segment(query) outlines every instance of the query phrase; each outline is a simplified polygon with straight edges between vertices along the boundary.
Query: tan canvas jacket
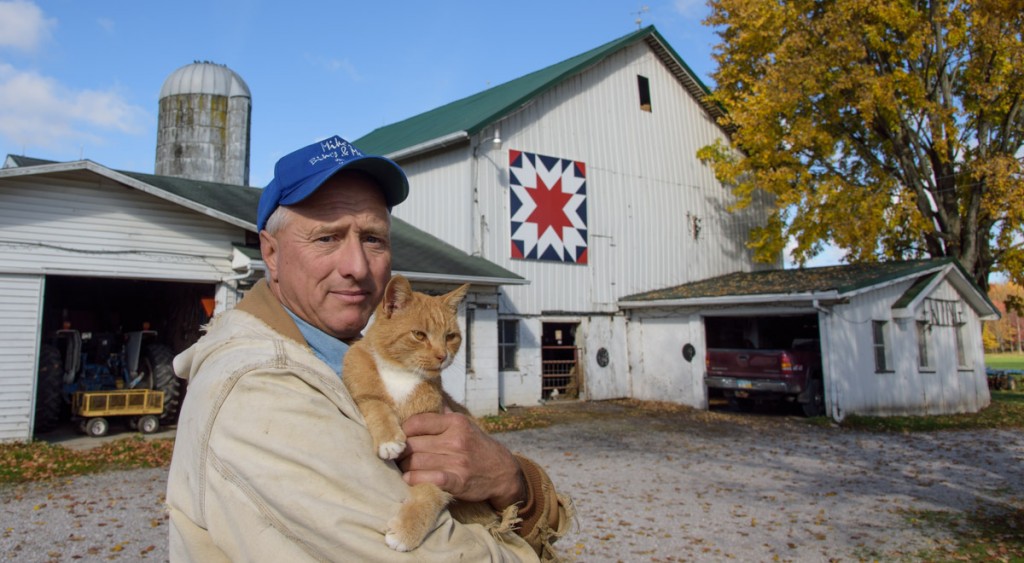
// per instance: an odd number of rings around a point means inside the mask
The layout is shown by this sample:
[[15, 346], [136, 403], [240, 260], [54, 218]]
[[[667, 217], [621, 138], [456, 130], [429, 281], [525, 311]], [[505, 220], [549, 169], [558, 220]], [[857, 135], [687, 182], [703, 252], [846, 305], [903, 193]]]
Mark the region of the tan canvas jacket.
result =
[[216, 316], [199, 342], [175, 358], [175, 372], [189, 382], [179, 421], [167, 492], [170, 521], [170, 561], [444, 561], [528, 561], [554, 557], [549, 545], [568, 528], [571, 510], [567, 500], [559, 498], [544, 471], [528, 459], [518, 457], [528, 481], [530, 502], [520, 510], [520, 536], [502, 543], [480, 526], [457, 523], [446, 511], [424, 543], [413, 552], [399, 553], [386, 546], [383, 537], [385, 525], [409, 491], [396, 464], [378, 459], [360, 413], [337, 375], [311, 352], [294, 323], [263, 281], [235, 309]]

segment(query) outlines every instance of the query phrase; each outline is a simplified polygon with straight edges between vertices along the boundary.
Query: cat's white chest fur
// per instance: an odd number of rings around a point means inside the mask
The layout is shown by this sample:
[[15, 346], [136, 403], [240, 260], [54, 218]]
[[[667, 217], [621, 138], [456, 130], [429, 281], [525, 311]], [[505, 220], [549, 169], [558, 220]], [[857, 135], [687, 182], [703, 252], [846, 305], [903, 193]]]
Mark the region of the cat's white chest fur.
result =
[[395, 366], [387, 362], [383, 361], [378, 357], [376, 361], [377, 366], [380, 377], [387, 391], [396, 404], [404, 403], [417, 385], [423, 381], [422, 377], [415, 372], [407, 369]]

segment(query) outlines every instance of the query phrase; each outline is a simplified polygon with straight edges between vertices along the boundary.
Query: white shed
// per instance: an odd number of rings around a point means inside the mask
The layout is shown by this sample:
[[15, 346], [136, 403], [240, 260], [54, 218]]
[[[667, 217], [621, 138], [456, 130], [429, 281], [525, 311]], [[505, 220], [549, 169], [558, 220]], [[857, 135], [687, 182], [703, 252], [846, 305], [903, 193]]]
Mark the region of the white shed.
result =
[[[9, 155], [0, 174], [0, 441], [31, 439], [45, 424], [38, 425], [37, 395], [52, 386], [40, 386], [36, 375], [42, 349], [51, 347], [55, 332], [66, 324], [83, 332], [140, 330], [146, 322], [173, 353], [193, 343], [210, 315], [230, 308], [263, 272], [254, 222], [260, 190], [241, 186], [113, 170], [88, 160], [62, 163]], [[526, 280], [488, 261], [467, 254], [395, 218], [393, 269], [409, 278], [418, 290], [444, 292], [466, 282], [472, 283], [463, 320], [467, 335], [480, 345], [471, 365], [462, 356], [444, 376], [449, 391], [478, 415], [497, 412], [497, 319], [498, 287], [504, 284], [525, 284]], [[179, 389], [169, 389], [177, 402]], [[48, 425], [57, 417], [46, 416]]]
[[[828, 414], [837, 421], [848, 415], [913, 415], [976, 412], [990, 404], [981, 336], [981, 321], [997, 318], [999, 312], [954, 259], [940, 259], [731, 274], [622, 298], [619, 304], [628, 314], [631, 392], [634, 398], [668, 400], [701, 408], [707, 406], [703, 361], [712, 319], [739, 317], [776, 319], [779, 327], [786, 326], [784, 319], [798, 318], [819, 332]], [[684, 357], [684, 347], [689, 344], [692, 352]]]

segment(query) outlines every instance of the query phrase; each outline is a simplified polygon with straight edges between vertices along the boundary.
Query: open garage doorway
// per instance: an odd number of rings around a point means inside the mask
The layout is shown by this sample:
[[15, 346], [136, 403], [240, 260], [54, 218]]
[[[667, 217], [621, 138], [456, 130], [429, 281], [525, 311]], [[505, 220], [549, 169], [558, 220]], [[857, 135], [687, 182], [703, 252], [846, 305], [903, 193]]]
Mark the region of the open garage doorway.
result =
[[818, 318], [818, 314], [800, 314], [796, 315], [730, 316], [707, 316], [704, 320], [708, 348], [785, 349], [797, 344], [814, 341], [820, 341]]
[[743, 411], [749, 411], [755, 408], [786, 415], [796, 407], [806, 416], [820, 416], [825, 407], [823, 370], [821, 360], [818, 314], [790, 314], [785, 315], [735, 316], [710, 316], [704, 318], [707, 346], [705, 362], [705, 384], [709, 409], [724, 405]]
[[184, 390], [180, 380], [173, 375], [172, 357], [198, 340], [201, 326], [208, 322], [213, 310], [215, 284], [62, 276], [46, 276], [41, 319], [40, 358], [36, 387], [35, 432], [47, 432], [71, 420], [71, 401], [74, 391], [98, 391], [128, 389], [149, 389], [163, 392], [163, 411], [159, 420], [166, 425], [175, 421]]

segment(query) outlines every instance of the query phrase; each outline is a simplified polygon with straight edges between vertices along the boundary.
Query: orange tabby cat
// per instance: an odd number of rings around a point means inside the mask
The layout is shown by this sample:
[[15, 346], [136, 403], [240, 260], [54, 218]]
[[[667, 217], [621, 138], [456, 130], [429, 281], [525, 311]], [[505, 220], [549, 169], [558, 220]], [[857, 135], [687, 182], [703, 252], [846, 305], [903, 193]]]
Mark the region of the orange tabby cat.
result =
[[[409, 416], [423, 412], [443, 413], [446, 406], [453, 411], [469, 415], [468, 411], [452, 399], [442, 388], [441, 371], [450, 365], [460, 347], [462, 338], [457, 321], [458, 306], [467, 294], [468, 283], [443, 296], [435, 297], [412, 291], [409, 281], [397, 274], [388, 282], [382, 302], [377, 308], [374, 321], [362, 339], [353, 344], [344, 357], [343, 380], [364, 417], [378, 456], [386, 461], [398, 458], [406, 446], [406, 437], [400, 426]], [[418, 546], [434, 526], [438, 516], [452, 500], [451, 495], [430, 483], [411, 486], [410, 498], [403, 503], [397, 515], [388, 522], [384, 541], [396, 551], [409, 551]], [[451, 507], [453, 515], [461, 522], [475, 522], [487, 525], [497, 537], [506, 532], [511, 526], [499, 527], [497, 516], [487, 503], [457, 503]]]

